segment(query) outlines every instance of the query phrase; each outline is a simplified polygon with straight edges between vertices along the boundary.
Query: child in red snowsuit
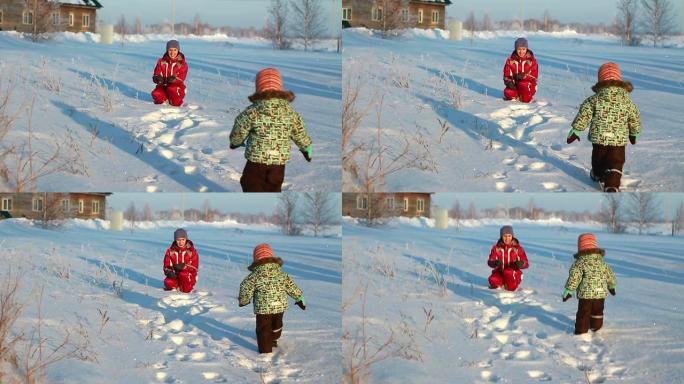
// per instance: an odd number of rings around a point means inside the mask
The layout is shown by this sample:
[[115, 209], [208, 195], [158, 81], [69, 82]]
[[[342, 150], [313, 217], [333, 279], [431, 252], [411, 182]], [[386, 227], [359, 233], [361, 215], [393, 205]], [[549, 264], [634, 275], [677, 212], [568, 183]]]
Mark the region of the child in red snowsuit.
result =
[[503, 286], [506, 290], [513, 291], [517, 289], [523, 278], [523, 274], [522, 270], [529, 267], [527, 256], [523, 248], [514, 236], [512, 227], [507, 225], [500, 228], [500, 238], [497, 243], [492, 248], [488, 260], [488, 264], [493, 270], [489, 280], [490, 289], [495, 289]]
[[199, 255], [192, 242], [187, 237], [187, 232], [181, 228], [174, 231], [174, 242], [166, 251], [163, 264], [163, 269], [166, 276], [164, 282], [165, 290], [179, 289], [185, 293], [191, 292], [196, 282], [199, 265]]
[[515, 99], [525, 103], [531, 102], [537, 89], [538, 69], [538, 64], [532, 51], [528, 49], [528, 41], [524, 38], [518, 38], [515, 42], [515, 49], [511, 55], [506, 61], [503, 76], [506, 87], [503, 92], [505, 100], [511, 100]]
[[152, 96], [155, 104], [162, 104], [168, 100], [171, 105], [176, 106], [182, 106], [185, 95], [185, 82], [188, 70], [188, 65], [185, 59], [184, 54], [180, 52], [179, 42], [176, 40], [169, 40], [166, 45], [167, 51], [162, 58], [159, 59], [155, 68], [153, 76], [153, 82], [158, 85], [152, 92]]

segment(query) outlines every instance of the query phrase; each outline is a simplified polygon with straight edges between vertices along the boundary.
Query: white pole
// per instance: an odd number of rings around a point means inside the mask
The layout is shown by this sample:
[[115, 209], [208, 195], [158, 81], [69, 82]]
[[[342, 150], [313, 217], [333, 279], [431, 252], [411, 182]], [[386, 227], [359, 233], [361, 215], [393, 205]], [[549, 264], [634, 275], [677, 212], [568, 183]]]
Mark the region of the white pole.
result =
[[176, 4], [176, 0], [172, 0], [172, 35], [175, 35], [175, 22]]

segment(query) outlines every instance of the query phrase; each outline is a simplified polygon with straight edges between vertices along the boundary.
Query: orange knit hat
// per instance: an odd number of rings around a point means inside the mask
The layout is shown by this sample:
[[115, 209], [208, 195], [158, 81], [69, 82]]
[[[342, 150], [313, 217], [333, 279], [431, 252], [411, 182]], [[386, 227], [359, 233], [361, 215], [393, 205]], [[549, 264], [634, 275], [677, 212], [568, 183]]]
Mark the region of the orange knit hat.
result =
[[617, 63], [609, 62], [604, 64], [599, 68], [598, 75], [598, 82], [602, 81], [615, 80], [622, 81], [622, 75], [619, 67]]
[[578, 252], [585, 250], [594, 249], [598, 248], [598, 245], [596, 237], [593, 233], [583, 233], [578, 238]]
[[253, 261], [255, 262], [261, 259], [273, 257], [274, 255], [272, 247], [268, 244], [267, 243], [263, 243], [258, 245], [254, 248], [253, 255]]
[[266, 91], [283, 91], [283, 84], [280, 72], [274, 68], [266, 68], [258, 72], [255, 83], [256, 87], [256, 93], [260, 93]]

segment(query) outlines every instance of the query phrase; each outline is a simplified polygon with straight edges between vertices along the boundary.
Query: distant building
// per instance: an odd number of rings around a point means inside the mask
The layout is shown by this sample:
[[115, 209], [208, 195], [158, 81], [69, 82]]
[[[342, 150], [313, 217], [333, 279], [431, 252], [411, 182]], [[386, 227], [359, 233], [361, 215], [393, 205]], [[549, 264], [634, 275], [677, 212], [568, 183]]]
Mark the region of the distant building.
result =
[[388, 22], [400, 24], [397, 27], [414, 27], [426, 29], [432, 29], [437, 28], [446, 29], [446, 6], [453, 4], [450, 0], [342, 0], [342, 14], [343, 26], [360, 27], [365, 27], [373, 29], [382, 29], [383, 24]]
[[431, 205], [431, 193], [398, 192], [394, 193], [376, 193], [372, 194], [360, 193], [343, 193], [342, 202], [342, 212], [344, 216], [349, 216], [359, 218], [368, 218], [370, 213], [373, 218], [382, 217], [392, 217], [396, 216], [413, 217], [430, 217]]
[[5, 218], [17, 218], [40, 219], [48, 218], [53, 219], [79, 218], [82, 219], [105, 219], [106, 203], [106, 197], [111, 193], [0, 193], [0, 219]]
[[38, 32], [49, 31], [92, 32], [96, 32], [97, 10], [103, 7], [98, 0], [39, 0], [35, 1], [15, 0], [0, 0], [0, 30], [8, 30], [31, 33], [36, 27]]

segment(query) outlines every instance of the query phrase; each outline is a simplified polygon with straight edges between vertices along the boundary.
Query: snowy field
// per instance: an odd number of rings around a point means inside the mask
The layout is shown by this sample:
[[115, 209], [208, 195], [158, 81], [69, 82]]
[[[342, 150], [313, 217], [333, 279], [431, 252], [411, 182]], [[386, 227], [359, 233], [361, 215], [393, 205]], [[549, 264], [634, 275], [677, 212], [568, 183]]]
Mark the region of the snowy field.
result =
[[[30, 300], [14, 331], [24, 330], [28, 336], [38, 320], [37, 290], [44, 286], [41, 314], [44, 334], [54, 346], [68, 328], [72, 333], [72, 342], [77, 342], [76, 334], [88, 333], [94, 363], [71, 359], [59, 361], [48, 368], [47, 383], [256, 383], [339, 383], [341, 374], [341, 234], [320, 238], [283, 236], [273, 228], [236, 224], [200, 225], [186, 224], [186, 228], [200, 255], [200, 274], [194, 293], [186, 294], [163, 291], [161, 264], [166, 249], [171, 243], [174, 226], [146, 225], [147, 229], [117, 232], [106, 230], [106, 222], [87, 222], [71, 221], [60, 230], [44, 230], [23, 219], [0, 220], [1, 242], [0, 273], [4, 278], [9, 270], [21, 276], [21, 297]], [[284, 261], [284, 270], [291, 275], [304, 291], [307, 307], [304, 312], [292, 303], [284, 318], [284, 332], [274, 354], [258, 355], [252, 305], [239, 309], [237, 299], [240, 281], [247, 276], [253, 247], [260, 242], [269, 242]]]
[[[530, 47], [539, 62], [540, 72], [539, 89], [532, 104], [502, 100], [504, 62], [511, 53], [517, 32], [484, 33], [459, 41], [448, 40], [445, 31], [407, 31], [402, 36], [386, 40], [365, 29], [347, 29], [344, 33], [344, 83], [361, 84], [361, 110], [370, 102], [377, 103], [384, 95], [381, 124], [384, 144], [390, 147], [389, 154], [396, 154], [404, 136], [410, 138], [412, 153], [429, 152], [430, 158], [424, 164], [433, 163], [436, 172], [408, 169], [391, 174], [386, 181], [385, 190], [439, 191], [595, 191], [598, 187], [589, 177], [591, 146], [584, 133], [580, 142], [567, 145], [565, 141], [572, 121], [581, 102], [592, 94], [591, 87], [596, 81], [598, 67], [604, 62], [615, 61], [621, 66], [624, 79], [631, 81], [635, 87], [632, 97], [641, 110], [643, 131], [636, 146], [627, 145], [622, 188], [631, 191], [680, 191], [684, 189], [684, 160], [677, 144], [684, 139], [682, 128], [684, 114], [684, 40], [667, 41], [671, 48], [623, 47], [613, 37], [580, 35], [576, 33], [526, 33]], [[378, 117], [374, 107], [367, 116], [354, 140], [357, 144], [375, 139]], [[353, 191], [357, 183], [345, 171], [344, 191]], [[357, 153], [359, 163], [366, 157]], [[389, 163], [390, 155], [385, 154], [385, 163]]]
[[[664, 236], [615, 235], [606, 233], [594, 226], [584, 227], [575, 224], [527, 223], [513, 222], [515, 233], [526, 251], [530, 262], [520, 289], [514, 293], [488, 289], [487, 279], [491, 271], [486, 262], [491, 247], [497, 240], [500, 226], [510, 222], [435, 230], [431, 220], [407, 220], [376, 228], [366, 228], [345, 217], [343, 249], [343, 328], [350, 336], [343, 341], [346, 362], [354, 341], [363, 340], [363, 294], [365, 290], [365, 319], [368, 357], [394, 333], [391, 344], [374, 357], [386, 357], [370, 365], [371, 382], [398, 383], [436, 382], [443, 383], [528, 383], [537, 382], [568, 383], [684, 383], [684, 326], [680, 291], [684, 285], [682, 239]], [[577, 299], [562, 303], [561, 295], [577, 245], [577, 235], [587, 231], [597, 233], [599, 246], [606, 249], [606, 259], [618, 277], [617, 295], [606, 298], [604, 327], [596, 334], [573, 336]]]
[[[180, 36], [181, 49], [189, 62], [188, 91], [183, 107], [153, 105], [150, 93], [154, 87], [151, 78], [156, 61], [164, 52], [165, 42], [170, 36], [130, 36], [131, 42], [106, 46], [98, 44], [99, 36], [63, 33], [50, 42], [35, 44], [17, 37], [16, 33], [0, 31], [0, 82], [4, 93], [10, 81], [14, 84], [10, 112], [18, 110], [20, 104], [34, 102], [32, 121], [32, 147], [38, 159], [47, 159], [60, 146], [60, 153], [46, 170], [65, 163], [63, 171], [50, 173], [38, 179], [37, 191], [103, 190], [114, 191], [241, 191], [239, 181], [245, 162], [244, 149], [228, 150], [228, 136], [238, 113], [250, 104], [246, 97], [254, 92], [254, 77], [259, 70], [273, 65], [281, 70], [285, 86], [298, 96], [293, 104], [303, 117], [313, 141], [313, 162], [307, 163], [294, 144], [291, 160], [286, 169], [284, 189], [302, 191], [339, 191], [341, 187], [340, 146], [340, 121], [330, 116], [340, 116], [341, 94], [341, 56], [330, 49], [330, 41], [314, 53], [300, 50], [274, 51], [264, 40], [230, 38], [225, 36], [185, 39]], [[5, 148], [15, 144], [28, 154], [27, 136], [28, 116], [24, 110], [12, 132], [2, 141]], [[15, 182], [3, 189], [16, 189]]]

